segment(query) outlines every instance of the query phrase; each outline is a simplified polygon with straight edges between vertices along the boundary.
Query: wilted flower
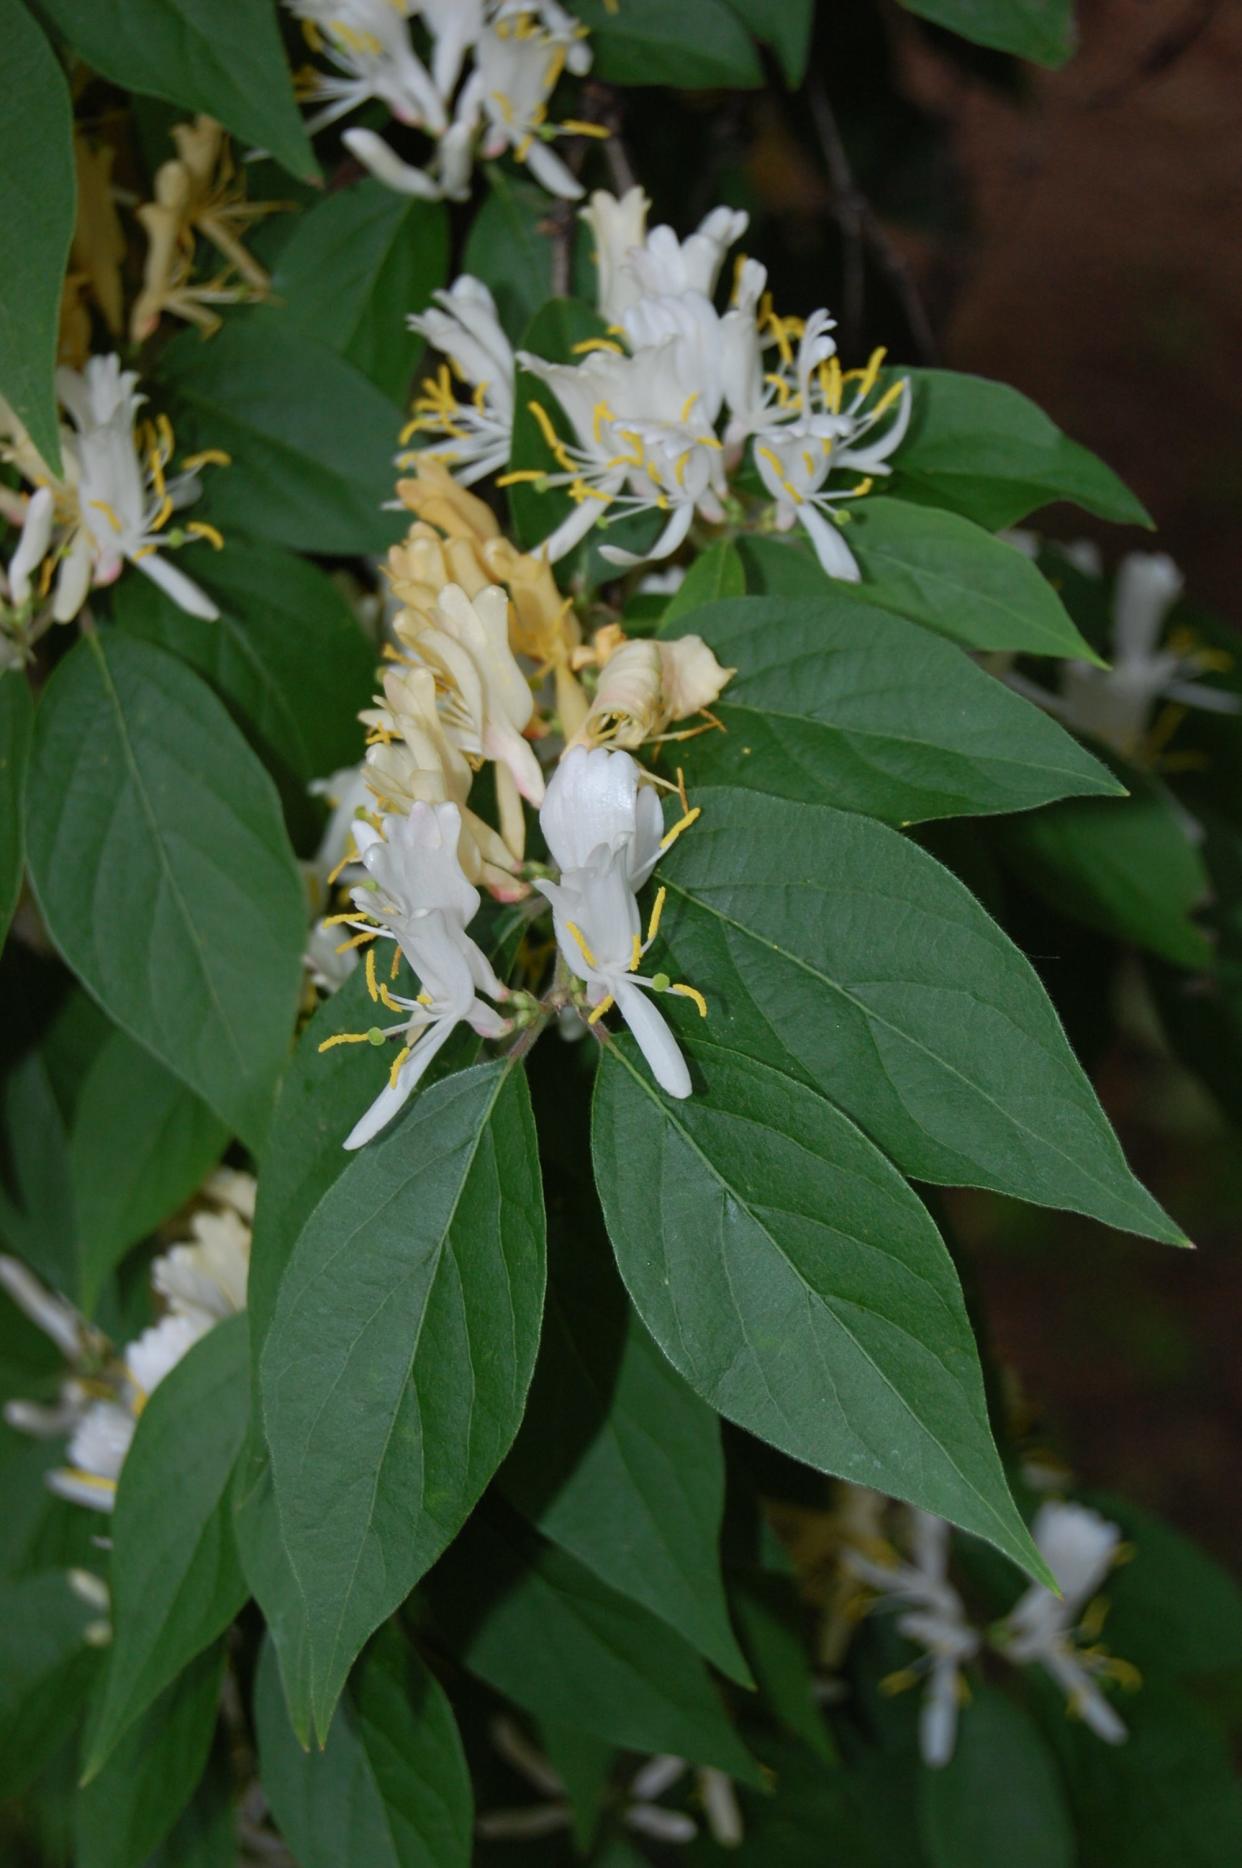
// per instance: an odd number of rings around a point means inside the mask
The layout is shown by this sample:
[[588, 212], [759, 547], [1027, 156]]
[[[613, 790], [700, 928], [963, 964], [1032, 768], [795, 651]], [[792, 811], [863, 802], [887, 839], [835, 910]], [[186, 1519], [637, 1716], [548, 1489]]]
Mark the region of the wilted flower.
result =
[[561, 872], [559, 881], [535, 883], [552, 905], [559, 949], [571, 972], [585, 983], [591, 1023], [597, 1022], [615, 1002], [659, 1083], [673, 1097], [689, 1096], [692, 1082], [676, 1039], [646, 994], [668, 992], [690, 998], [706, 1016], [706, 1004], [695, 990], [659, 975], [649, 978], [637, 972], [642, 958], [656, 937], [665, 893], [659, 892], [644, 941], [635, 893], [649, 878], [664, 848], [699, 815], [691, 811], [665, 835], [660, 800], [627, 752], [570, 748], [550, 782], [540, 819], [548, 847]]
[[624, 750], [664, 736], [669, 725], [710, 707], [736, 670], [722, 668], [708, 645], [700, 637], [691, 635], [668, 641], [636, 640], [623, 642], [605, 661], [588, 714], [574, 738], [584, 745], [608, 744]]

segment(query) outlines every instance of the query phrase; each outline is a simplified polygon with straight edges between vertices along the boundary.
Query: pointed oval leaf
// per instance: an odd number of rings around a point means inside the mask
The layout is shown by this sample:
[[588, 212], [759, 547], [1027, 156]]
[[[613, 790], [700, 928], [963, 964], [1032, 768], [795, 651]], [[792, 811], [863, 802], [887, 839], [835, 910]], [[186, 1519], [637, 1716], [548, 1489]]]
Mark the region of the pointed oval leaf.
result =
[[610, 0], [578, 0], [573, 12], [590, 28], [595, 75], [616, 84], [671, 85], [686, 89], [759, 86], [763, 80], [762, 68], [749, 35], [726, 0], [680, 0], [675, 11], [663, 0], [627, 0], [619, 7]]
[[597, 1084], [592, 1147], [600, 1195], [622, 1275], [647, 1326], [683, 1376], [717, 1410], [807, 1464], [904, 1499], [983, 1536], [1028, 1570], [1039, 1562], [1008, 1490], [988, 1425], [982, 1379], [956, 1273], [928, 1214], [894, 1168], [852, 1123], [817, 1093], [766, 1067], [700, 1040], [691, 1049], [700, 1076], [693, 1097], [678, 1103], [658, 1090], [627, 1039], [610, 1044]]
[[864, 582], [851, 588], [857, 596], [972, 648], [1082, 658], [1098, 664], [1099, 658], [1074, 625], [1059, 597], [1034, 564], [1013, 546], [953, 512], [874, 496], [857, 504], [848, 529], [848, 542], [861, 569]]
[[378, 1634], [354, 1669], [324, 1750], [303, 1751], [289, 1727], [273, 1645], [266, 1642], [258, 1663], [254, 1707], [263, 1788], [282, 1833], [302, 1868], [339, 1868], [346, 1863], [366, 1864], [366, 1868], [467, 1868], [472, 1859], [473, 1800], [468, 1769], [451, 1707], [441, 1687], [392, 1623]]
[[246, 1433], [248, 1410], [246, 1319], [238, 1315], [212, 1328], [158, 1386], [145, 1408], [121, 1474], [113, 1517], [110, 1580], [114, 1634], [105, 1682], [86, 1748], [83, 1772], [92, 1779], [121, 1739], [171, 1681], [227, 1627], [248, 1597], [232, 1532], [229, 1485]]
[[23, 815], [26, 775], [33, 732], [34, 712], [33, 698], [26, 680], [12, 670], [0, 679], [0, 948], [4, 941], [20, 896], [24, 864]]
[[113, 633], [95, 633], [71, 650], [48, 684], [37, 718], [26, 826], [31, 878], [49, 931], [67, 962], [118, 1024], [144, 1044], [252, 1145], [262, 1138], [289, 1046], [300, 983], [305, 914], [302, 889], [271, 782], [224, 709], [198, 677], [165, 652]]
[[[869, 818], [724, 788], [696, 794], [704, 816], [677, 844], [659, 875], [670, 891], [662, 929], [675, 957], [664, 970], [699, 987], [713, 1005], [710, 1040], [780, 1068], [831, 1097], [908, 1175], [940, 1183], [984, 1186], [1041, 1204], [1067, 1207], [1143, 1235], [1182, 1244], [1185, 1237], [1132, 1175], [1090, 1085], [1071, 1053], [1055, 1012], [1030, 965], [957, 879], [904, 837]], [[689, 1007], [672, 1015], [684, 1028]]]
[[919, 1782], [919, 1823], [932, 1868], [992, 1868], [1001, 1860], [1010, 1868], [1073, 1868], [1078, 1859], [1071, 1816], [1057, 1765], [1036, 1723], [1008, 1695], [989, 1685], [974, 1693], [960, 1720], [954, 1754], [945, 1768], [922, 1771]]
[[974, 42], [1054, 67], [1063, 64], [1073, 49], [1075, 38], [1073, 0], [900, 0], [907, 9]]
[[348, 1669], [365, 1641], [451, 1540], [507, 1450], [521, 1417], [538, 1339], [544, 1280], [543, 1206], [529, 1098], [521, 1071], [502, 1060], [459, 1073], [424, 1091], [395, 1132], [356, 1154], [310, 1215], [288, 1262], [260, 1363], [260, 1386], [280, 1523], [305, 1610], [313, 1719], [322, 1740]]
[[990, 676], [953, 646], [896, 616], [883, 613], [828, 583], [814, 601], [755, 597], [713, 604], [665, 619], [662, 635], [702, 634], [722, 664], [738, 670], [712, 709], [727, 730], [701, 734], [678, 749], [690, 784], [723, 784], [856, 810], [897, 825], [952, 815], [1022, 811], [1071, 795], [1122, 795], [1124, 786], [1054, 721]]
[[[6, 1802], [22, 1793], [64, 1741], [79, 1717], [82, 1700], [101, 1659], [98, 1649], [87, 1644], [84, 1630], [97, 1615], [71, 1587], [67, 1572], [57, 1569], [0, 1583], [0, 1797]], [[11, 1471], [5, 1470], [6, 1506], [10, 1501]]]

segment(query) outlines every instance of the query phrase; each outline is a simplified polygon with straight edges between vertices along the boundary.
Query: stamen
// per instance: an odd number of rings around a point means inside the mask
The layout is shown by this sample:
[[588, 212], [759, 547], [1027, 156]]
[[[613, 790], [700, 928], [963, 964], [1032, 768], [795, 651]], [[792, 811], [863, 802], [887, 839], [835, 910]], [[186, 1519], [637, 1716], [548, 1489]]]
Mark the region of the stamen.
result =
[[188, 523], [185, 529], [192, 535], [206, 539], [216, 551], [224, 548], [224, 540], [222, 535], [216, 527], [204, 521], [193, 521]]
[[184, 470], [193, 471], [209, 464], [213, 465], [228, 466], [232, 464], [232, 457], [222, 449], [211, 448], [183, 457], [181, 465]]
[[359, 853], [351, 846], [329, 873], [326, 880], [328, 886], [334, 885], [345, 869], [353, 863], [360, 861]]
[[89, 505], [93, 508], [99, 510], [105, 517], [115, 533], [119, 534], [123, 529], [121, 521], [110, 503], [102, 500], [90, 500]]
[[696, 806], [687, 812], [663, 837], [660, 844], [661, 851], [667, 851], [683, 832], [692, 826], [701, 814], [701, 807]]
[[601, 351], [618, 355], [625, 355], [623, 347], [612, 339], [601, 337], [593, 337], [574, 344], [571, 348], [571, 355], [582, 355]]
[[377, 938], [377, 930], [367, 930], [356, 935], [351, 939], [342, 943], [336, 947], [335, 952], [340, 954], [362, 946]]
[[365, 960], [365, 982], [370, 997], [373, 1002], [379, 1002], [379, 990], [376, 976], [375, 959], [376, 949], [372, 946], [367, 949]]
[[654, 940], [658, 931], [667, 895], [667, 888], [661, 885], [657, 892], [648, 924], [646, 936], [646, 945], [650, 945]]
[[389, 1073], [389, 1087], [395, 1089], [397, 1085], [397, 1080], [400, 1070], [411, 1055], [412, 1045], [405, 1045], [396, 1055]]
[[573, 922], [567, 921], [565, 925], [581, 952], [589, 968], [596, 969], [598, 964], [579, 927]]
[[593, 1026], [611, 1009], [615, 1002], [614, 995], [608, 993], [591, 1012], [586, 1021], [588, 1025]]
[[639, 934], [635, 933], [632, 937], [632, 943], [629, 969], [630, 973], [637, 973], [641, 962], [642, 954], [642, 945]]
[[565, 119], [559, 127], [562, 132], [605, 140], [612, 134], [606, 126], [577, 119]]
[[341, 1044], [374, 1043], [377, 1039], [372, 1035], [376, 1028], [371, 1028], [369, 1032], [361, 1033], [342, 1032], [333, 1035], [321, 1042], [317, 1048], [318, 1052], [323, 1053]]
[[560, 466], [567, 471], [573, 472], [574, 468], [565, 446], [558, 435], [546, 410], [541, 403], [532, 399], [527, 406], [539, 426], [544, 440]]
[[695, 1005], [701, 1018], [706, 1019], [708, 1015], [707, 1003], [703, 995], [696, 989], [685, 983], [673, 983], [669, 989], [673, 994], [690, 999]]
[[529, 483], [533, 484], [542, 482], [546, 484], [547, 476], [545, 470], [535, 469], [515, 470], [498, 477], [495, 483], [498, 487], [506, 487], [511, 485]]

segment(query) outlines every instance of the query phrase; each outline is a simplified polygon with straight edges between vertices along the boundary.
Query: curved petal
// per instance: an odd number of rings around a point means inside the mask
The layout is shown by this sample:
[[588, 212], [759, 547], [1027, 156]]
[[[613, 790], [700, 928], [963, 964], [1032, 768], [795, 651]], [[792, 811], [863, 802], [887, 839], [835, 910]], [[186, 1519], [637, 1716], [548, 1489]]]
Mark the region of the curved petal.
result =
[[639, 987], [623, 979], [615, 984], [614, 991], [618, 1006], [658, 1084], [670, 1096], [683, 1100], [690, 1095], [692, 1087], [689, 1071], [673, 1033], [658, 1010]]
[[444, 1018], [435, 1022], [414, 1046], [409, 1057], [398, 1073], [395, 1085], [387, 1083], [347, 1137], [343, 1145], [346, 1150], [355, 1150], [363, 1146], [388, 1125], [404, 1105], [438, 1052], [443, 1046], [459, 1021], [454, 1018]]
[[206, 621], [216, 621], [219, 616], [218, 607], [197, 584], [156, 551], [143, 557], [131, 560], [140, 571], [165, 591], [168, 596], [186, 613]]

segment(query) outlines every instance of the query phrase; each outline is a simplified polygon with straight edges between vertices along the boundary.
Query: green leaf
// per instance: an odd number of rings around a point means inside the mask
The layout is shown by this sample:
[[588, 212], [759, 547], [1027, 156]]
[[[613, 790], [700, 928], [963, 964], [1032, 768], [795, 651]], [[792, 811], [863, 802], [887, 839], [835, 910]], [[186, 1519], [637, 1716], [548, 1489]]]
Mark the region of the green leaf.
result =
[[195, 674], [164, 652], [120, 635], [93, 633], [65, 657], [46, 688], [36, 726], [26, 827], [32, 880], [47, 927], [65, 959], [116, 1022], [151, 1050], [253, 1146], [261, 1139], [270, 1117], [276, 1081], [286, 1061], [300, 983], [305, 917], [302, 890], [271, 782], [216, 698]]
[[473, 1801], [468, 1769], [448, 1698], [394, 1624], [382, 1629], [355, 1667], [323, 1751], [300, 1749], [287, 1721], [272, 1643], [265, 1644], [259, 1660], [254, 1703], [262, 1785], [282, 1833], [302, 1868], [338, 1868], [349, 1862], [372, 1868], [467, 1868], [472, 1858]]
[[1202, 971], [1211, 965], [1213, 949], [1205, 934], [1189, 917], [1209, 899], [1207, 870], [1167, 790], [1147, 774], [1116, 762], [1132, 793], [1124, 800], [1077, 799], [1001, 827], [998, 848], [1019, 879], [1065, 913], [1114, 938], [1134, 942], [1175, 965]]
[[[1093, 1092], [1070, 1052], [1054, 1011], [1028, 962], [953, 876], [899, 834], [868, 818], [735, 790], [701, 790], [702, 819], [679, 841], [660, 873], [670, 892], [662, 930], [674, 955], [663, 970], [700, 987], [714, 1005], [708, 1041], [772, 1065], [828, 1094], [908, 1175], [939, 1183], [984, 1186], [1038, 1203], [1067, 1207], [1145, 1236], [1185, 1244], [1183, 1235], [1133, 1177]], [[673, 1018], [683, 1029], [693, 1014], [680, 1006]]]
[[776, 56], [789, 88], [797, 89], [805, 79], [810, 51], [815, 8], [813, 0], [780, 0], [775, 6], [771, 0], [727, 0], [731, 9], [744, 23], [756, 39], [770, 46]]
[[442, 203], [410, 200], [371, 178], [331, 193], [297, 221], [293, 233], [281, 249], [272, 278], [272, 292], [290, 322], [347, 359], [390, 398], [404, 400], [422, 340], [407, 329], [407, 314], [423, 309], [447, 277], [448, 223]]
[[103, 1770], [78, 1793], [74, 1809], [76, 1837], [75, 1868], [140, 1868], [173, 1827], [201, 1779], [210, 1749], [224, 1673], [223, 1643], [199, 1655], [172, 1683], [127, 1734]]
[[826, 1099], [779, 1073], [731, 1052], [699, 1039], [691, 1049], [699, 1080], [693, 1098], [678, 1103], [658, 1090], [629, 1039], [610, 1043], [597, 1083], [592, 1149], [598, 1188], [621, 1272], [642, 1319], [675, 1366], [713, 1408], [784, 1451], [822, 1470], [900, 1497], [978, 1533], [1035, 1574], [1040, 1563], [1009, 1493], [989, 1429], [981, 1376], [956, 1274], [929, 1216], [889, 1161]]
[[680, 0], [674, 10], [663, 0], [622, 0], [621, 6], [609, 6], [609, 0], [575, 0], [573, 11], [590, 30], [593, 58], [592, 75], [606, 82], [649, 86], [664, 85], [687, 89], [758, 87], [764, 79], [750, 36], [726, 0]]
[[1072, 1824], [1058, 1770], [1036, 1723], [1004, 1693], [989, 1685], [976, 1691], [960, 1715], [955, 1753], [945, 1768], [922, 1771], [919, 1782], [919, 1823], [932, 1868], [994, 1868], [1003, 1861], [1007, 1868], [1074, 1868], [1077, 1858]]
[[[99, 1650], [87, 1644], [83, 1631], [99, 1616], [72, 1589], [66, 1571], [52, 1570], [0, 1585], [0, 1801], [16, 1797], [32, 1782], [72, 1730], [99, 1659]], [[8, 1476], [6, 1472], [6, 1509], [8, 1500]]]
[[180, 446], [225, 449], [233, 463], [211, 473], [197, 511], [229, 535], [232, 529], [299, 550], [344, 556], [382, 551], [400, 535], [402, 521], [380, 509], [391, 496], [400, 417], [396, 405], [331, 348], [298, 330], [275, 308], [257, 307], [234, 315], [208, 343], [192, 330], [174, 339], [161, 358], [161, 381], [172, 399]]
[[[29, 432], [37, 450], [56, 475], [62, 470], [54, 377], [58, 339], [60, 302], [76, 211], [71, 102], [63, 70], [27, 7], [19, 0], [0, 0], [0, 37], [6, 49], [6, 107], [0, 115], [0, 275], [5, 283], [0, 308], [0, 392]], [[2, 685], [20, 681], [11, 674]]]
[[306, 1611], [311, 1706], [295, 1709], [295, 1725], [310, 1714], [322, 1740], [348, 1668], [368, 1635], [397, 1606], [454, 1535], [508, 1448], [521, 1417], [537, 1345], [544, 1284], [543, 1212], [532, 1118], [524, 1076], [504, 1060], [457, 1074], [423, 1091], [396, 1130], [355, 1155], [309, 1217], [285, 1270], [259, 1370], [280, 1526]]
[[74, 1297], [79, 1289], [79, 1237], [71, 1174], [68, 1134], [50, 1072], [45, 1046], [30, 1050], [9, 1072], [0, 1090], [0, 1134], [3, 1138], [7, 1187], [0, 1185], [0, 1235], [9, 1249], [24, 1259], [49, 1285]]
[[1097, 457], [1067, 437], [1033, 402], [1006, 384], [956, 372], [918, 369], [900, 372], [910, 378], [914, 400], [911, 428], [894, 459], [897, 490], [957, 512], [991, 530], [1014, 525], [1034, 510], [1065, 499], [1104, 519], [1120, 524], [1151, 526], [1150, 515], [1119, 478]]
[[731, 1726], [705, 1666], [685, 1640], [635, 1602], [616, 1593], [566, 1553], [522, 1531], [519, 1521], [476, 1514], [454, 1547], [451, 1564], [432, 1578], [431, 1595], [436, 1618], [470, 1670], [537, 1718], [577, 1726], [617, 1746], [645, 1753], [669, 1751], [698, 1764], [713, 1765], [748, 1783], [761, 1783], [756, 1767]]
[[248, 1414], [246, 1319], [237, 1315], [209, 1330], [160, 1384], [145, 1407], [119, 1481], [113, 1518], [110, 1580], [114, 1634], [107, 1675], [86, 1749], [83, 1781], [92, 1781], [124, 1735], [179, 1673], [229, 1626], [247, 1597], [234, 1541], [227, 1489], [245, 1436]]
[[20, 896], [24, 865], [23, 828], [23, 804], [34, 718], [33, 698], [26, 680], [14, 671], [0, 678], [0, 949], [3, 944]]
[[1021, 552], [958, 514], [889, 498], [873, 498], [857, 503], [847, 538], [865, 580], [852, 588], [854, 594], [974, 649], [1016, 651], [1086, 659], [1100, 666], [1099, 657], [1080, 634], [1051, 585]]
[[702, 734], [677, 750], [690, 785], [723, 784], [855, 810], [899, 824], [952, 815], [1026, 810], [1073, 793], [1121, 795], [1123, 786], [1054, 721], [987, 674], [953, 646], [896, 616], [885, 614], [826, 580], [815, 600], [744, 598], [692, 611], [660, 633], [678, 636], [682, 627], [704, 636], [721, 662], [738, 670], [712, 709], [727, 731]]
[[1156, 1669], [1182, 1677], [1207, 1676], [1219, 1671], [1242, 1668], [1242, 1590], [1234, 1577], [1176, 1529], [1112, 1494], [1092, 1493], [1087, 1500], [1109, 1519], [1119, 1524], [1135, 1550], [1132, 1559], [1109, 1576], [1104, 1591], [1110, 1604], [1106, 1638], [1111, 1651], [1138, 1666], [1143, 1674]]
[[521, 339], [529, 323], [552, 296], [552, 241], [544, 229], [551, 211], [548, 198], [541, 189], [516, 177], [496, 163], [486, 165], [488, 191], [467, 232], [463, 254], [463, 270], [482, 280], [493, 293], [502, 326], [514, 341]]
[[199, 1785], [169, 1834], [147, 1859], [145, 1868], [237, 1868], [238, 1859], [234, 1831], [233, 1787], [228, 1759], [221, 1745], [217, 1745]]
[[1052, 67], [1063, 65], [1075, 47], [1073, 0], [900, 0], [906, 9], [977, 43]]
[[522, 1430], [500, 1476], [501, 1489], [543, 1532], [607, 1583], [660, 1616], [727, 1674], [749, 1686], [750, 1675], [731, 1628], [720, 1573], [718, 1544], [726, 1481], [717, 1420], [679, 1378], [635, 1317], [609, 1261], [607, 1244], [591, 1236], [576, 1210], [566, 1236], [552, 1256], [542, 1347]]
[[664, 613], [662, 627], [666, 629], [668, 625], [703, 606], [716, 604], [727, 599], [742, 598], [746, 588], [745, 568], [736, 549], [729, 542], [722, 541], [709, 547], [693, 560], [681, 585], [674, 594]]
[[112, 602], [116, 621], [126, 633], [165, 648], [196, 669], [224, 701], [275, 774], [303, 790], [309, 781], [357, 760], [360, 741], [356, 712], [371, 703], [376, 657], [343, 597], [329, 578], [309, 562], [282, 550], [230, 540], [223, 552], [195, 563], [198, 580], [216, 601], [221, 615], [212, 623], [191, 617], [146, 578], [123, 579]]
[[746, 1655], [752, 1667], [761, 1696], [778, 1719], [825, 1763], [832, 1763], [836, 1757], [823, 1714], [815, 1698], [816, 1683], [807, 1650], [804, 1607], [799, 1601], [792, 1577], [753, 1568], [730, 1576], [730, 1601]]
[[107, 1279], [129, 1249], [186, 1201], [222, 1156], [228, 1141], [228, 1129], [184, 1084], [124, 1032], [114, 1028], [92, 1062], [82, 1082], [69, 1136], [71, 1178], [80, 1244], [80, 1302], [91, 1313]]
[[273, 0], [63, 0], [40, 0], [40, 5], [74, 49], [93, 69], [125, 89], [162, 98], [176, 105], [214, 117], [241, 140], [269, 150], [292, 175], [314, 181], [319, 173], [294, 97], [290, 70], [277, 28]]

